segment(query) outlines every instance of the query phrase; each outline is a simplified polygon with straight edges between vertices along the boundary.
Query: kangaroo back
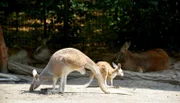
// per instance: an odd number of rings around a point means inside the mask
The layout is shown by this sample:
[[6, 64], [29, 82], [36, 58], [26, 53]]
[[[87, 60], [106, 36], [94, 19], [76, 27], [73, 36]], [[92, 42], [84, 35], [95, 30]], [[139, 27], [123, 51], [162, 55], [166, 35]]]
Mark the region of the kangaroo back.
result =
[[169, 65], [169, 57], [167, 53], [162, 49], [154, 49], [147, 51], [139, 53], [133, 53], [130, 51], [128, 49], [130, 45], [130, 43], [126, 42], [122, 47], [118, 56], [117, 60], [122, 64], [122, 68], [128, 70], [143, 72], [148, 72], [164, 70], [168, 69]]

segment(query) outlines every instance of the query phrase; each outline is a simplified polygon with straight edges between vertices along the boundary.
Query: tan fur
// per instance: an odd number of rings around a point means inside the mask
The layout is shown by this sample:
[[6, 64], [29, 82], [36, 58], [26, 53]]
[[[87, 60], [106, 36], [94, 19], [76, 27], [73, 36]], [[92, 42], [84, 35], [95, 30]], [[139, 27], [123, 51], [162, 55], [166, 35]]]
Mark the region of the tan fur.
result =
[[[103, 77], [103, 80], [106, 86], [108, 86], [107, 83], [107, 81], [110, 81], [111, 87], [113, 86], [113, 80], [117, 75], [122, 76], [124, 75], [122, 69], [121, 70], [121, 65], [119, 62], [118, 65], [114, 64], [113, 63], [114, 68], [112, 68], [110, 64], [108, 62], [104, 61], [99, 61], [98, 63], [97, 61], [97, 66], [98, 66]], [[86, 87], [89, 86], [93, 79], [94, 78], [94, 74], [92, 72], [90, 75], [90, 80], [89, 81], [86, 85]]]
[[[86, 68], [92, 71], [95, 76], [98, 80], [99, 85], [103, 92], [108, 93], [110, 93], [106, 87], [103, 81], [102, 75], [101, 74], [97, 66], [90, 58], [80, 51], [76, 49], [72, 48], [64, 48], [54, 53], [50, 59], [50, 60], [47, 65], [43, 71], [40, 75], [37, 74], [32, 82], [31, 86], [30, 87], [30, 91], [32, 91], [39, 87], [43, 80], [45, 80], [45, 77], [48, 75], [52, 76], [53, 80], [53, 90], [50, 91], [53, 92], [60, 92], [64, 93], [66, 84], [66, 82], [68, 74], [72, 72], [73, 71], [78, 71], [82, 74], [85, 74], [85, 68]], [[58, 79], [59, 78], [61, 78], [60, 85], [58, 90], [55, 90], [55, 86]], [[38, 75], [38, 79], [37, 77]]]
[[139, 53], [133, 53], [130, 51], [128, 49], [130, 45], [130, 42], [126, 42], [122, 47], [118, 56], [117, 60], [119, 63], [120, 61], [122, 65], [122, 69], [124, 69], [133, 71], [144, 72], [148, 72], [164, 70], [168, 69], [169, 65], [169, 57], [167, 53], [163, 50], [158, 48], [159, 49], [154, 49], [147, 51]]

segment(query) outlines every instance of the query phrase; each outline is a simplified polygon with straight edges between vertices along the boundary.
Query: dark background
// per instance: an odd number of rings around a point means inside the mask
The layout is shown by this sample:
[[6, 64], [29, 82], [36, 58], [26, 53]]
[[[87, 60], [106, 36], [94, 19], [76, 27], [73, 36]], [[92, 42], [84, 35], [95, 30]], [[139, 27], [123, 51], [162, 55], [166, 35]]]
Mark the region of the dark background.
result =
[[47, 38], [51, 38], [45, 44], [54, 49], [58, 49], [69, 46], [78, 48], [84, 51], [104, 50], [102, 52], [118, 52], [121, 46], [127, 41], [131, 41], [131, 45], [130, 50], [135, 51], [142, 51], [151, 49], [156, 48], [162, 48], [171, 53], [172, 51], [179, 52], [180, 50], [180, 40], [179, 36], [180, 30], [180, 5], [178, 0], [71, 0], [73, 1], [65, 0], [0, 0], [0, 23], [2, 26], [5, 40], [6, 44], [9, 48], [16, 46], [33, 48], [37, 48], [42, 43], [41, 41]]

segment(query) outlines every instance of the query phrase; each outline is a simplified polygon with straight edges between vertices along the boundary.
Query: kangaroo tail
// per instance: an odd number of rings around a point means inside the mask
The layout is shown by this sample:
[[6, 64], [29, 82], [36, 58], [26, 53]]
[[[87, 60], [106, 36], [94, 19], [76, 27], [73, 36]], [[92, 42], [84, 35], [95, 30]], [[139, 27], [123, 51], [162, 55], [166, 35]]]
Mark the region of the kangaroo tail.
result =
[[[92, 64], [86, 64], [86, 68], [90, 69], [93, 73], [96, 78], [97, 78], [98, 82], [98, 83], [100, 87], [103, 92], [108, 94], [109, 93], [110, 93], [107, 88], [103, 80], [103, 78], [100, 71], [95, 63], [94, 65]], [[89, 82], [92, 82], [91, 77]], [[88, 83], [87, 84], [88, 86]]]
[[88, 87], [92, 82], [94, 78], [94, 74], [91, 72], [89, 76], [89, 80], [85, 85], [84, 83], [83, 87]]

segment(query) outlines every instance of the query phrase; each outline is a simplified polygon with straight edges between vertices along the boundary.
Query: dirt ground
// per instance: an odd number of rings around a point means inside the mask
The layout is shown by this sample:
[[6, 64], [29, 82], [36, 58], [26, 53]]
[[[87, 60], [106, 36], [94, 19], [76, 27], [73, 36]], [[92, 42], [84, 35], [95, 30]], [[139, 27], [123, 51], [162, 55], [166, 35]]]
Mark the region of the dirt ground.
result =
[[95, 86], [97, 85], [97, 81], [95, 79], [92, 84], [94, 86], [91, 86], [87, 88], [78, 88], [73, 84], [82, 84], [89, 79], [86, 77], [80, 77], [78, 78], [68, 79], [68, 84], [64, 94], [43, 94], [40, 90], [43, 88], [50, 88], [52, 87], [51, 82], [46, 82], [41, 85], [35, 92], [29, 92], [30, 83], [0, 83], [0, 103], [51, 103], [55, 103], [59, 102], [64, 103], [180, 103], [180, 86], [178, 85], [172, 85], [168, 83], [161, 83], [153, 81], [141, 80], [142, 81], [134, 80], [128, 80], [124, 79], [122, 80], [116, 79], [114, 82], [115, 86], [121, 85], [120, 86], [122, 87], [116, 88], [111, 88], [110, 90], [114, 92], [120, 92], [118, 91], [129, 93], [128, 95], [118, 93], [108, 94], [104, 94], [99, 87]]

